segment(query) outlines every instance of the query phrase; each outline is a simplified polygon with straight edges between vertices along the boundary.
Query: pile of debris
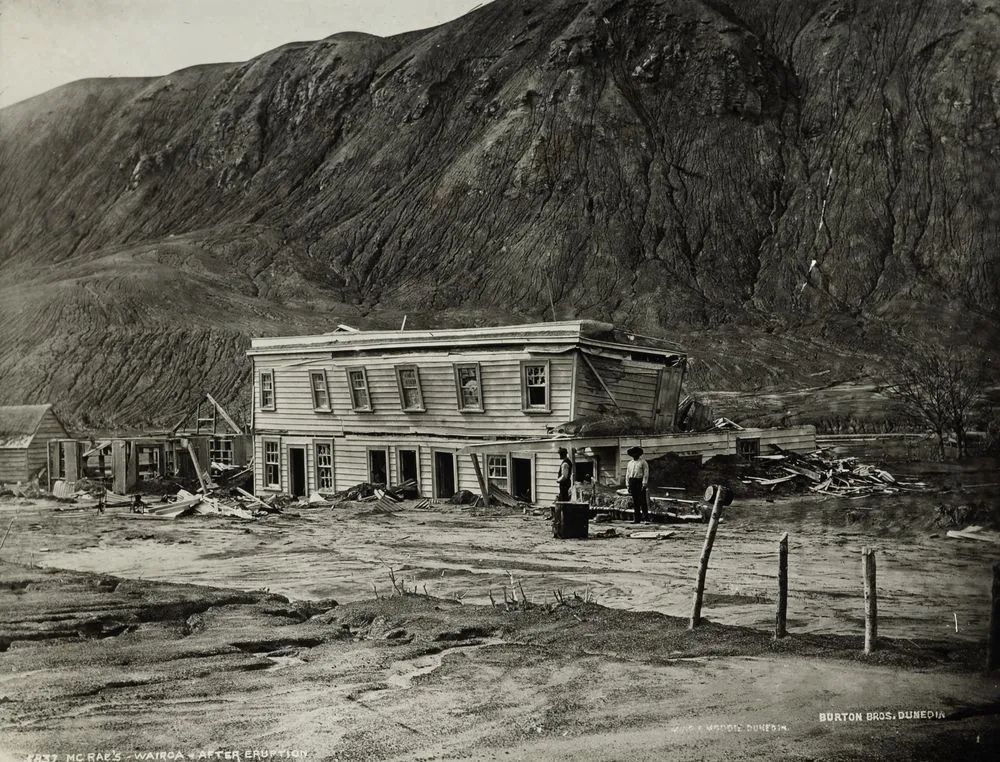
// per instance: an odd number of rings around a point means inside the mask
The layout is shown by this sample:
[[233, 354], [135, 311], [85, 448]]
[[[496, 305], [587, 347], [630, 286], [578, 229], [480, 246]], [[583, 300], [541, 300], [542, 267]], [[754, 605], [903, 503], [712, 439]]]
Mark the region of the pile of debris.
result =
[[[361, 483], [342, 491], [332, 493], [316, 492], [310, 498], [309, 503], [314, 505], [323, 503], [335, 505], [348, 502], [373, 502], [379, 509], [388, 510], [407, 499], [407, 495], [416, 494], [417, 486], [414, 480], [410, 479], [393, 486], [368, 483]], [[429, 500], [421, 500], [413, 507], [418, 508], [424, 508], [429, 506]]]
[[53, 483], [51, 495], [62, 504], [57, 508], [60, 512], [94, 510], [101, 512], [107, 509], [128, 509], [116, 511], [118, 515], [131, 518], [144, 517], [148, 518], [171, 519], [192, 515], [214, 515], [251, 520], [269, 514], [282, 512], [282, 507], [276, 499], [271, 504], [238, 487], [221, 487], [209, 482], [204, 490], [193, 492], [180, 488], [169, 494], [149, 493], [145, 492], [126, 495], [120, 495], [108, 490], [105, 484], [96, 480], [82, 479], [75, 482], [58, 480]]
[[681, 488], [691, 494], [701, 494], [710, 484], [721, 483], [729, 485], [737, 498], [776, 496], [813, 493], [849, 497], [863, 497], [874, 494], [890, 494], [903, 491], [920, 491], [926, 489], [925, 483], [899, 481], [885, 469], [863, 463], [852, 457], [841, 458], [826, 449], [800, 455], [771, 444], [769, 453], [750, 458], [734, 455], [716, 455], [702, 464], [697, 456], [669, 453], [649, 461], [651, 483]]
[[753, 473], [744, 475], [741, 481], [745, 484], [772, 491], [780, 485], [789, 485], [802, 492], [805, 487], [809, 492], [845, 497], [858, 498], [876, 494], [893, 494], [904, 491], [921, 491], [927, 488], [924, 482], [903, 482], [898, 480], [888, 471], [869, 464], [865, 464], [852, 457], [842, 458], [833, 457], [829, 451], [819, 450], [805, 455], [784, 450], [771, 444], [772, 454], [756, 456], [753, 460]]

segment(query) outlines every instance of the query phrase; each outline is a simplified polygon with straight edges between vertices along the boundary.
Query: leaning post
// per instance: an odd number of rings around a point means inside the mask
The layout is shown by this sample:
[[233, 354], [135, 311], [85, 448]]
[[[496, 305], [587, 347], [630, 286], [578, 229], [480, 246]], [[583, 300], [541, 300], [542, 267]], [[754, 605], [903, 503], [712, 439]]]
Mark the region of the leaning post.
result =
[[488, 483], [485, 477], [477, 454], [473, 452], [470, 455], [481, 492], [485, 509], [490, 507], [489, 488]]
[[877, 603], [876, 580], [876, 567], [875, 550], [866, 546], [862, 551], [864, 583], [865, 615], [865, 641], [864, 650], [866, 654], [872, 653], [877, 648]]
[[710, 493], [714, 492], [714, 500], [712, 512], [709, 521], [709, 525], [701, 554], [691, 616], [688, 629], [693, 629], [700, 624], [704, 587], [709, 559], [720, 518], [720, 506], [723, 501], [731, 502], [732, 494], [728, 489], [720, 485], [713, 485], [709, 489]]
[[779, 542], [778, 584], [779, 590], [776, 615], [774, 638], [778, 639], [783, 638], [787, 634], [786, 625], [788, 580], [788, 533], [785, 532]]
[[1000, 561], [995, 561], [992, 566], [992, 580], [990, 624], [987, 657], [987, 671], [989, 672], [1000, 667]]

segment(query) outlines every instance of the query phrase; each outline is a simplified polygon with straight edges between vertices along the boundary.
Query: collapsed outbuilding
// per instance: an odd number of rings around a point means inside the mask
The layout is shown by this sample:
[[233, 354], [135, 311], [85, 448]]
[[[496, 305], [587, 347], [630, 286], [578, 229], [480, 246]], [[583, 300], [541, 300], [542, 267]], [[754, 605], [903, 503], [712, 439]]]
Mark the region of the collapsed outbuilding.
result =
[[37, 405], [0, 406], [0, 483], [26, 482], [37, 477], [46, 467], [49, 441], [70, 437], [68, 432], [55, 414], [50, 404]]
[[103, 482], [114, 493], [121, 495], [144, 490], [143, 486], [162, 480], [179, 480], [186, 483], [206, 485], [212, 472], [239, 471], [247, 467], [252, 456], [251, 438], [212, 396], [206, 394], [191, 411], [169, 431], [105, 437], [98, 439], [51, 439], [48, 443], [48, 474], [49, 490], [58, 479], [72, 484], [84, 478]]

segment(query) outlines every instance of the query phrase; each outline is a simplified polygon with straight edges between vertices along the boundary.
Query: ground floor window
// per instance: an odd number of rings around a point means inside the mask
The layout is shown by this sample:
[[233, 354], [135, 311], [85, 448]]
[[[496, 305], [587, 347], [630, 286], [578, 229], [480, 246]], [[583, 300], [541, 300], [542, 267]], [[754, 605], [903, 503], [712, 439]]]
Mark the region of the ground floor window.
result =
[[486, 455], [487, 475], [489, 484], [509, 492], [509, 483], [508, 460], [506, 455], [491, 455]]
[[315, 448], [317, 488], [321, 490], [332, 490], [334, 485], [333, 462], [333, 447], [331, 443], [316, 443]]
[[265, 440], [263, 444], [264, 454], [264, 482], [267, 487], [272, 488], [280, 488], [280, 457], [279, 442], [275, 440]]

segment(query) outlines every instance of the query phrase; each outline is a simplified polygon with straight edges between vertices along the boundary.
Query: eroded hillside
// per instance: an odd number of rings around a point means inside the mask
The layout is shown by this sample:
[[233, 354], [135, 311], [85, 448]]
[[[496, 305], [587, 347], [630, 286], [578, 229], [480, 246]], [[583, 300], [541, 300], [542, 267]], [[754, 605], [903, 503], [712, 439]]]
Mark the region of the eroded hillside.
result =
[[[696, 357], [703, 330], [717, 330], [698, 380], [728, 388], [780, 381], [765, 366], [804, 339], [774, 340], [795, 333], [817, 343], [802, 372], [820, 370], [839, 346], [851, 373], [865, 370], [890, 325], [947, 323], [957, 316], [971, 326], [995, 326], [1000, 299], [998, 182], [1000, 166], [1000, 18], [995, 0], [902, 2], [811, 0], [503, 0], [440, 27], [387, 39], [349, 33], [285, 46], [245, 63], [194, 68], [156, 79], [79, 82], [0, 111], [0, 370], [2, 402], [56, 401], [66, 414], [95, 423], [166, 420], [205, 389], [242, 399], [247, 335], [329, 329], [335, 322], [432, 323], [513, 321], [550, 315], [594, 317], [683, 337]], [[737, 362], [717, 344], [733, 328], [767, 340]]]

